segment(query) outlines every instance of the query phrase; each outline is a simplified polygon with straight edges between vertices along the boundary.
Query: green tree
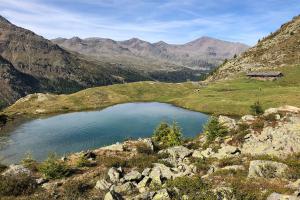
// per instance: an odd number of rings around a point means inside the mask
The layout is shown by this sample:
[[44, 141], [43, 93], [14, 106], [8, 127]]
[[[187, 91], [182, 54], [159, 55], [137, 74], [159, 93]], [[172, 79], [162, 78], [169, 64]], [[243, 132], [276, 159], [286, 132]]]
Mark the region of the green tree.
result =
[[263, 110], [261, 105], [259, 101], [257, 101], [252, 105], [250, 106], [250, 110], [253, 115], [260, 115], [264, 113], [264, 110]]
[[210, 120], [204, 126], [204, 133], [206, 134], [208, 142], [210, 142], [214, 140], [218, 137], [222, 137], [228, 134], [228, 129], [223, 125], [225, 124], [220, 123], [217, 117], [213, 116], [212, 116]]
[[153, 134], [153, 138], [154, 140], [155, 141], [162, 144], [163, 146], [168, 147], [173, 146], [180, 145], [182, 141], [182, 134], [181, 129], [176, 122], [173, 122], [171, 125], [165, 122], [161, 122], [157, 128], [155, 130]]
[[70, 174], [70, 170], [66, 164], [62, 161], [58, 160], [56, 154], [50, 154], [46, 160], [39, 166], [39, 171], [44, 174], [45, 177], [51, 179], [55, 179], [64, 177], [69, 175]]

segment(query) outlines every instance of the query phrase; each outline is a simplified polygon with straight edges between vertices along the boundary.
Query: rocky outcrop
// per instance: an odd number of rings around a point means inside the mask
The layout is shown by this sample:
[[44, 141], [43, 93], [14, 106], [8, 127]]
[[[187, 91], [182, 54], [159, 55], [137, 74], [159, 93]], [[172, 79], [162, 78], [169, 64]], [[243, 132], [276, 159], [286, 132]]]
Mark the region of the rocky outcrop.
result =
[[248, 177], [249, 178], [263, 177], [264, 178], [275, 178], [277, 177], [282, 178], [288, 168], [289, 167], [285, 164], [277, 162], [272, 161], [260, 160], [255, 160], [250, 162]]

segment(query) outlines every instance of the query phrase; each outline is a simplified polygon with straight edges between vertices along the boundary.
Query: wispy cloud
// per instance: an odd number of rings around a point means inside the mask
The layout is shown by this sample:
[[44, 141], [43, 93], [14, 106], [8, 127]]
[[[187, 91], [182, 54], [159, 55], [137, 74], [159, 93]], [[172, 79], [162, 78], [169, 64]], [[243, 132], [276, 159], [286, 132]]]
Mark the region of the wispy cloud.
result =
[[[119, 40], [127, 39], [133, 37], [139, 37], [145, 40], [154, 42], [160, 40], [164, 40], [171, 43], [183, 43], [204, 35], [232, 41], [243, 42], [252, 45], [261, 37], [276, 29], [281, 24], [300, 12], [300, 8], [297, 7], [298, 0], [288, 0], [289, 4], [283, 4], [281, 0], [250, 1], [218, 0], [210, 1], [188, 0], [184, 1], [180, 0], [95, 0], [42, 0], [0, 0], [0, 14], [6, 17], [15, 24], [31, 30], [47, 38], [80, 36], [78, 37], [104, 37]], [[267, 4], [271, 5], [266, 8]]]

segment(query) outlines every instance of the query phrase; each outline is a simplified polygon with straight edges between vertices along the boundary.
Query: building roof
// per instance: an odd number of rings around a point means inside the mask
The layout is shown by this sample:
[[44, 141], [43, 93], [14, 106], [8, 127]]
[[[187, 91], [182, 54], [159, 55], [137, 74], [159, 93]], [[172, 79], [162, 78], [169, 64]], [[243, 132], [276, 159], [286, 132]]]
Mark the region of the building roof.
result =
[[258, 77], [274, 77], [283, 76], [283, 74], [281, 72], [277, 71], [271, 71], [267, 72], [250, 72], [246, 74], [247, 76]]

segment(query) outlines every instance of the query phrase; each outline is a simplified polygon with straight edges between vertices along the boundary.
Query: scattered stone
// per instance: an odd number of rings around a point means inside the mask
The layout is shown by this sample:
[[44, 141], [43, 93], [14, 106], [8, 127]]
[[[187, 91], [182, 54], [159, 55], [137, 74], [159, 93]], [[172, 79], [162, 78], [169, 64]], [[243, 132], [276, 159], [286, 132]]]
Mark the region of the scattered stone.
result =
[[18, 175], [23, 174], [30, 175], [32, 174], [30, 170], [22, 165], [17, 165], [11, 164], [13, 165], [9, 165], [8, 169], [5, 170], [2, 174], [3, 176]]
[[254, 178], [259, 177], [270, 178], [283, 177], [284, 173], [288, 168], [289, 167], [285, 164], [277, 162], [271, 161], [259, 160], [255, 160], [250, 162], [248, 177], [249, 178]]
[[38, 178], [37, 180], [36, 178], [36, 183], [39, 185], [41, 185], [47, 182], [48, 182], [48, 180], [43, 178]]
[[171, 199], [167, 190], [168, 189], [163, 189], [156, 192], [156, 193], [152, 199], [153, 200], [171, 200]]
[[220, 115], [218, 119], [219, 123], [223, 124], [224, 126], [230, 130], [232, 130], [236, 129], [237, 125], [236, 126], [236, 121], [233, 119], [226, 116], [224, 116]]
[[101, 190], [107, 190], [113, 185], [104, 179], [100, 179], [102, 180], [98, 180], [96, 183], [95, 188]]
[[122, 143], [118, 143], [108, 146], [100, 148], [102, 150], [118, 151], [124, 151], [124, 147]]
[[183, 146], [174, 146], [176, 147], [172, 147], [164, 150], [159, 151], [159, 155], [161, 153], [167, 153], [174, 158], [178, 158], [183, 159], [188, 156], [192, 154], [193, 152], [194, 151], [190, 150], [187, 148]]
[[87, 151], [83, 156], [85, 156], [83, 157], [89, 160], [95, 160], [96, 158], [96, 154], [95, 153], [91, 151]]
[[194, 150], [193, 155], [192, 153], [192, 157], [197, 158], [201, 158], [202, 159], [205, 157], [200, 153], [202, 152], [198, 150]]
[[142, 193], [146, 191], [146, 189], [149, 185], [151, 181], [151, 178], [147, 176], [146, 176], [138, 183], [137, 187], [140, 193]]
[[296, 180], [295, 182], [291, 182], [286, 186], [292, 189], [296, 189], [294, 190], [300, 189], [300, 179]]
[[114, 191], [110, 191], [107, 193], [106, 194], [104, 198], [104, 200], [123, 200], [123, 197], [119, 194]]
[[129, 182], [127, 182], [121, 185], [114, 186], [113, 189], [115, 192], [123, 194], [124, 193], [125, 193], [129, 194], [133, 192], [134, 188], [134, 187], [133, 183]]
[[241, 152], [238, 147], [233, 146], [229, 145], [221, 145], [221, 147], [222, 148], [218, 149], [218, 152], [213, 154], [212, 157], [214, 157], [220, 159], [231, 157], [233, 157], [239, 155], [240, 155]]
[[113, 183], [118, 182], [119, 182], [122, 175], [122, 170], [121, 168], [117, 168], [113, 167], [109, 169], [108, 174], [108, 175], [110, 179]]
[[144, 192], [140, 194], [134, 197], [133, 196], [133, 200], [152, 200], [154, 195], [155, 195], [155, 192]]
[[246, 115], [242, 117], [241, 120], [243, 122], [247, 123], [251, 123], [256, 120], [257, 117], [252, 115]]
[[298, 197], [294, 195], [286, 195], [277, 193], [273, 193], [266, 199], [269, 200], [299, 200], [299, 197]]
[[245, 167], [242, 165], [230, 165], [232, 166], [227, 166], [220, 169], [225, 170], [236, 170], [234, 171], [239, 170], [245, 170]]
[[155, 167], [153, 167], [151, 172], [149, 176], [149, 177], [153, 179], [153, 180], [156, 179], [151, 177], [153, 175], [152, 172], [155, 171], [159, 171], [160, 176], [162, 179], [166, 179], [168, 180], [174, 177], [174, 174], [169, 167], [165, 166], [164, 164], [158, 163], [154, 163], [153, 166]]
[[294, 107], [295, 106], [284, 105], [286, 106], [282, 106], [277, 108], [270, 108], [266, 110], [265, 109], [264, 115], [274, 114], [276, 113], [283, 112], [292, 113], [296, 113], [294, 114], [300, 113], [300, 108]]
[[152, 168], [145, 168], [142, 173], [143, 176], [149, 176], [151, 169]]
[[130, 172], [125, 175], [124, 178], [126, 181], [137, 181], [141, 180], [142, 176], [141, 173], [135, 170], [134, 170]]

